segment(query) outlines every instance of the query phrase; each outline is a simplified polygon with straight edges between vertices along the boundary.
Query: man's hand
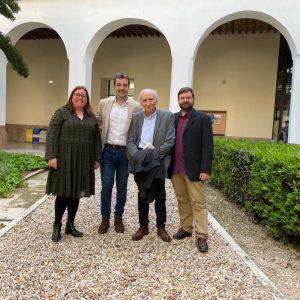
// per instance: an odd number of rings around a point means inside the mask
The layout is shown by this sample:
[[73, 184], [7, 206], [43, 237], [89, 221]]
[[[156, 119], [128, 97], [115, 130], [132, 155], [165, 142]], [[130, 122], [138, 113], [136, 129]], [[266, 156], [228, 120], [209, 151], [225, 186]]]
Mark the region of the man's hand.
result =
[[48, 160], [48, 166], [51, 168], [55, 169], [56, 171], [57, 167], [57, 158], [53, 158], [53, 159]]
[[94, 169], [98, 169], [100, 165], [98, 161], [95, 161], [94, 164]]
[[143, 149], [148, 149], [146, 148], [152, 149], [156, 148], [150, 143], [147, 143], [144, 147]]
[[209, 174], [205, 173], [200, 173], [199, 178], [201, 181], [205, 181], [209, 179]]

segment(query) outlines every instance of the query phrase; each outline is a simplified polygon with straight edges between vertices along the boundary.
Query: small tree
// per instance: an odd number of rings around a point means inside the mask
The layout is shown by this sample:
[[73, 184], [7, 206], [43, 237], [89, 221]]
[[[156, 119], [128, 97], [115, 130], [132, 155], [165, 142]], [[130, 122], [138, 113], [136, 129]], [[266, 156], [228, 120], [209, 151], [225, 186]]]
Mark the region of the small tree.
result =
[[[4, 53], [8, 61], [11, 65], [14, 70], [21, 76], [25, 78], [29, 75], [28, 68], [22, 57], [17, 49], [12, 43], [9, 37], [5, 35], [0, 31], [0, 48]], [[20, 8], [18, 4], [18, 0], [0, 0], [0, 14], [9, 19], [13, 21], [15, 20], [14, 14], [19, 12]]]

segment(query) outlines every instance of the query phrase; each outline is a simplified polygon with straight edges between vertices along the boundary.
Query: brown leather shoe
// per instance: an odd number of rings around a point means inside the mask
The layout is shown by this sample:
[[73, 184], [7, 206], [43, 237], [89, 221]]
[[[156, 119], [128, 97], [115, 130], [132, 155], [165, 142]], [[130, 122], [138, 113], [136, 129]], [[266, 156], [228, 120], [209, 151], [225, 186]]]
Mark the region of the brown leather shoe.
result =
[[133, 241], [137, 241], [142, 239], [144, 235], [148, 235], [149, 233], [149, 231], [148, 226], [145, 225], [141, 225], [135, 234], [132, 235], [132, 239]]
[[202, 238], [197, 238], [196, 243], [197, 246], [199, 251], [202, 252], [207, 252], [208, 250], [208, 245], [206, 239]]
[[114, 219], [114, 223], [115, 231], [118, 233], [124, 233], [125, 229], [122, 219], [123, 218], [116, 218]]
[[181, 228], [173, 235], [174, 240], [175, 239], [180, 240], [185, 238], [188, 237], [192, 236], [192, 233], [188, 232]]
[[98, 232], [99, 234], [103, 234], [107, 233], [110, 226], [110, 219], [108, 218], [102, 218], [102, 219], [101, 223], [98, 229]]
[[157, 229], [157, 233], [161, 238], [163, 241], [167, 242], [171, 242], [171, 238], [167, 232], [164, 227], [158, 227]]

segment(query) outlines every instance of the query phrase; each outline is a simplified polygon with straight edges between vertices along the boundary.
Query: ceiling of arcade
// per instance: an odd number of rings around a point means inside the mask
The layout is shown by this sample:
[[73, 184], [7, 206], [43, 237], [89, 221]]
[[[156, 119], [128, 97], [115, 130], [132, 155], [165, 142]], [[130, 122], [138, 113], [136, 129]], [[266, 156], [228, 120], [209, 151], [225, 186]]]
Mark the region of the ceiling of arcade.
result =
[[[231, 34], [246, 34], [277, 32], [277, 30], [269, 24], [259, 20], [253, 19], [246, 19], [239, 19], [228, 22], [223, 24], [215, 29], [211, 33], [212, 35]], [[106, 38], [116, 38], [139, 37], [158, 37], [162, 35], [160, 32], [150, 27], [142, 25], [133, 24], [122, 27], [110, 33]], [[38, 28], [27, 33], [20, 39], [25, 40], [60, 39], [59, 35], [53, 29], [45, 28]]]

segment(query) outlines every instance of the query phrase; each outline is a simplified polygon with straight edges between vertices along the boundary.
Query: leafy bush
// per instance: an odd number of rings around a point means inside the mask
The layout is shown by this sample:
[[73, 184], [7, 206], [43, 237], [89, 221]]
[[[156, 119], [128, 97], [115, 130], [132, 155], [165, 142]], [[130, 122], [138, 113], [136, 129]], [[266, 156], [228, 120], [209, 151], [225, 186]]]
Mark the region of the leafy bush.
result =
[[262, 221], [271, 235], [277, 238], [283, 238], [296, 242], [300, 241], [300, 147], [295, 145], [290, 145], [279, 143], [260, 141], [238, 140], [216, 139], [212, 180], [213, 184], [224, 191], [227, 196], [234, 201], [244, 204], [246, 208], [249, 212], [253, 213], [257, 220]]
[[22, 172], [29, 170], [33, 170], [46, 168], [47, 166], [46, 162], [41, 157], [27, 154], [20, 154], [14, 153], [0, 152], [0, 196], [9, 196], [15, 188], [22, 186], [24, 183], [22, 176]]
[[22, 185], [23, 184], [23, 180], [20, 172], [10, 164], [6, 164], [2, 161], [0, 161], [0, 195], [3, 196], [8, 196], [10, 195], [12, 190], [17, 187]]

